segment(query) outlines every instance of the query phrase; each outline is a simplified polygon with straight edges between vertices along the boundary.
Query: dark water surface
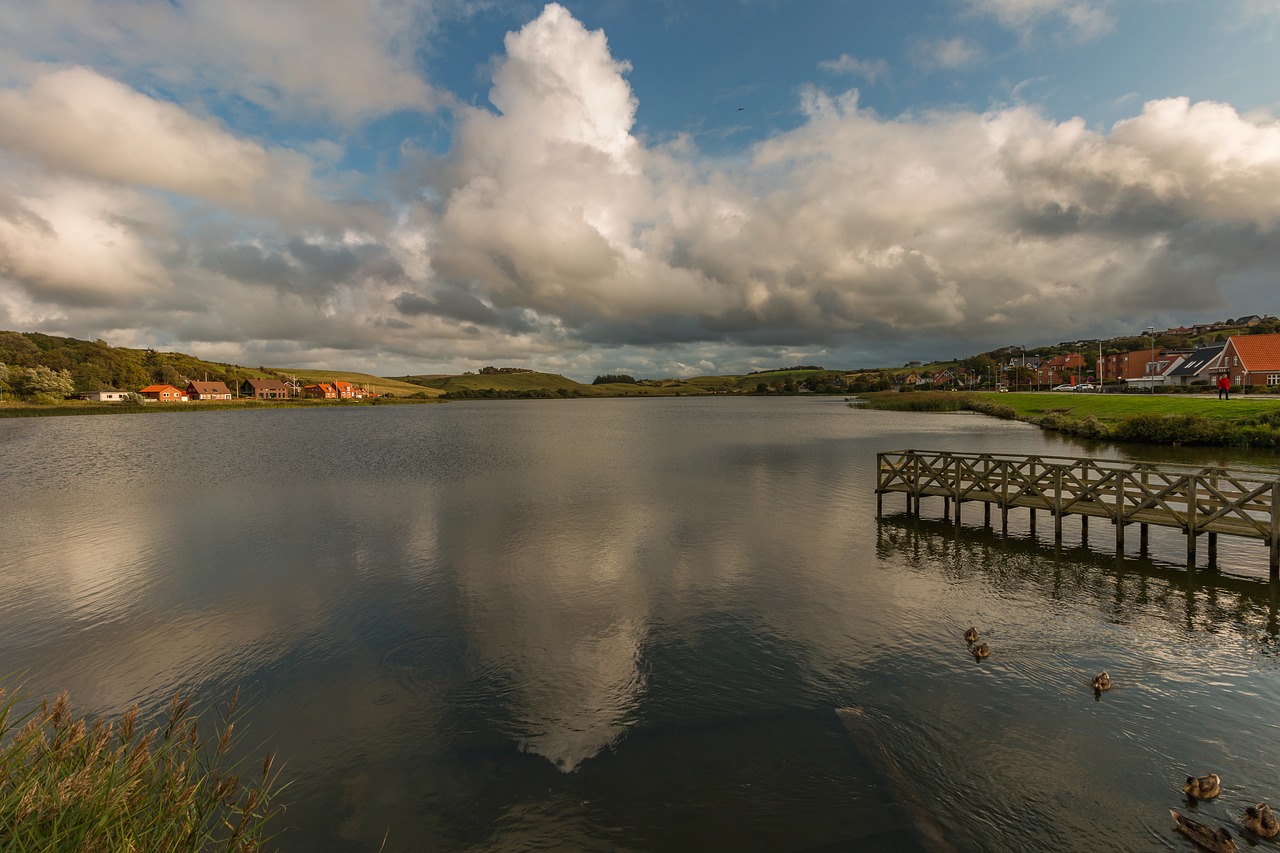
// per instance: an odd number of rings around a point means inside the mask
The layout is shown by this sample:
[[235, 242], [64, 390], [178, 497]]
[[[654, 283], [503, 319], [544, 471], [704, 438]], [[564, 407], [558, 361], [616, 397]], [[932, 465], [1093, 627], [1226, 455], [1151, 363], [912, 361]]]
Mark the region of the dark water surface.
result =
[[[1167, 459], [1171, 453], [1066, 444], [1031, 427], [966, 414], [925, 416], [852, 410], [836, 399], [484, 401], [435, 406], [0, 420], [0, 673], [22, 672], [32, 695], [69, 690], [75, 702], [112, 714], [137, 701], [155, 711], [179, 688], [207, 701], [225, 699], [238, 684], [251, 702], [246, 747], [276, 749], [291, 781], [278, 847], [294, 850], [405, 850], [926, 850], [915, 823], [924, 808], [956, 851], [1191, 850], [1167, 818], [1187, 773], [1219, 772], [1225, 793], [1195, 809], [1201, 819], [1236, 826], [1244, 805], [1280, 797], [1280, 671], [1276, 589], [1266, 581], [1266, 547], [1255, 541], [1219, 540], [1220, 574], [1179, 569], [1186, 547], [1177, 531], [1152, 531], [1151, 558], [1115, 557], [1111, 529], [1095, 522], [1092, 551], [1081, 547], [1078, 519], [1067, 520], [1064, 546], [1054, 549], [1051, 523], [1029, 538], [1024, 511], [1013, 514], [1008, 540], [984, 530], [975, 508], [958, 534], [928, 500], [921, 521], [904, 516], [901, 496], [886, 497], [884, 519], [876, 520], [875, 452], [905, 448]], [[975, 662], [960, 635], [972, 623], [992, 646], [991, 658]], [[1177, 460], [1275, 465], [1226, 451]], [[1096, 701], [1088, 679], [1105, 667], [1117, 686]], [[851, 735], [833, 710], [863, 708]]]

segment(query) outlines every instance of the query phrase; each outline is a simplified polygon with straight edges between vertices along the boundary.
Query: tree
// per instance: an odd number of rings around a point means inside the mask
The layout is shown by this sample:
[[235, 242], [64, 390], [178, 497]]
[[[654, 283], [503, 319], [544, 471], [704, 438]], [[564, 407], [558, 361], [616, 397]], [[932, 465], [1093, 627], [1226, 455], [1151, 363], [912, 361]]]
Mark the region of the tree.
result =
[[8, 384], [10, 377], [10, 372], [8, 367], [2, 362], [0, 362], [0, 396], [2, 396], [4, 390], [8, 389]]
[[59, 400], [70, 396], [74, 391], [74, 381], [69, 371], [65, 369], [55, 371], [42, 365], [31, 368], [23, 368], [13, 371], [11, 382], [15, 393], [24, 398]]

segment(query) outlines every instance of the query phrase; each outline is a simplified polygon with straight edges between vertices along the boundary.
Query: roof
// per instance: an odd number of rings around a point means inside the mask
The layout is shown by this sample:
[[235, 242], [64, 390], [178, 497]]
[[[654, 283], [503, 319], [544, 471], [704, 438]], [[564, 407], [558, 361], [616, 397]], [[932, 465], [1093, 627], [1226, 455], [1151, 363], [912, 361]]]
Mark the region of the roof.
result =
[[182, 393], [181, 389], [169, 384], [156, 384], [142, 388], [139, 393], [157, 393], [169, 390]]
[[222, 381], [206, 382], [191, 381], [187, 384], [189, 388], [194, 388], [198, 394], [229, 394], [230, 390]]
[[1225, 347], [1226, 342], [1194, 348], [1177, 367], [1170, 371], [1169, 376], [1193, 376], [1197, 375], [1209, 367], [1211, 363], [1215, 361]]
[[1238, 335], [1230, 338], [1228, 344], [1233, 347], [1245, 369], [1251, 371], [1280, 371], [1280, 333], [1259, 335]]
[[266, 379], [252, 378], [248, 378], [243, 381], [255, 389], [262, 390], [288, 390], [288, 385], [278, 379], [270, 378]]

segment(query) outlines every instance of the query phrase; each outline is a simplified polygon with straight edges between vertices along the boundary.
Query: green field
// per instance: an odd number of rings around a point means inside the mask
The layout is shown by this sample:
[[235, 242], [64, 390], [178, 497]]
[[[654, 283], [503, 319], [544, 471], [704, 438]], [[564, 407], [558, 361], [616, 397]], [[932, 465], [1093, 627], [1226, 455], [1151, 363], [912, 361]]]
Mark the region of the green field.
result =
[[322, 370], [310, 370], [283, 368], [277, 368], [277, 373], [295, 376], [304, 384], [312, 384], [322, 382], [345, 381], [364, 388], [377, 395], [391, 393], [400, 396], [425, 391], [432, 396], [439, 396], [427, 388], [401, 380], [376, 376], [365, 373]]
[[969, 410], [996, 417], [1028, 421], [1047, 429], [1092, 439], [1149, 443], [1272, 448], [1280, 447], [1280, 399], [1268, 396], [1220, 401], [1213, 395], [1163, 395], [1066, 393], [916, 392], [910, 393], [880, 392], [857, 397], [868, 408], [918, 412], [937, 412]]
[[1234, 398], [1228, 401], [1219, 401], [1215, 394], [1147, 394], [1105, 394], [1081, 392], [1020, 392], [1006, 393], [976, 392], [971, 396], [1012, 407], [1020, 419], [1039, 419], [1052, 413], [1082, 420], [1091, 415], [1104, 422], [1115, 423], [1127, 416], [1140, 414], [1157, 415], [1198, 415], [1210, 420], [1237, 421], [1243, 422], [1280, 411], [1280, 396]]

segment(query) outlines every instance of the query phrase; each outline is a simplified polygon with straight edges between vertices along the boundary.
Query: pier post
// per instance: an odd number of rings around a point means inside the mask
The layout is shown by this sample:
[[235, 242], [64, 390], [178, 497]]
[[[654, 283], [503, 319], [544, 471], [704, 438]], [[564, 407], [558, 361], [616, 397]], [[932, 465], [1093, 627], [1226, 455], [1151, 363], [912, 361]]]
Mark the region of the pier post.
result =
[[1123, 472], [1117, 471], [1115, 475], [1116, 483], [1116, 501], [1115, 514], [1116, 536], [1116, 553], [1118, 557], [1123, 556], [1124, 551], [1125, 503], [1125, 485]]
[[1187, 485], [1187, 566], [1194, 569], [1196, 558], [1197, 535], [1196, 526], [1197, 483], [1195, 476], [1186, 477]]
[[1272, 581], [1280, 580], [1280, 479], [1271, 483], [1271, 526], [1269, 546], [1269, 576]]
[[1207, 537], [1207, 554], [1208, 564], [1210, 568], [1216, 568], [1217, 564], [1217, 532], [1209, 531]]
[[1148, 553], [1148, 525], [1144, 523], [1139, 524], [1140, 530], [1140, 555], [1145, 557]]
[[1030, 533], [1033, 538], [1036, 534], [1036, 510], [1032, 507], [1029, 511], [1029, 525]]
[[1053, 510], [1055, 521], [1055, 542], [1060, 544], [1062, 540], [1062, 469], [1059, 467], [1056, 473], [1055, 480], [1055, 490]]
[[1086, 515], [1081, 515], [1081, 534], [1082, 546], [1087, 548], [1088, 544], [1088, 527], [1089, 517]]
[[990, 529], [991, 525], [991, 503], [987, 500], [984, 504], [984, 528]]

